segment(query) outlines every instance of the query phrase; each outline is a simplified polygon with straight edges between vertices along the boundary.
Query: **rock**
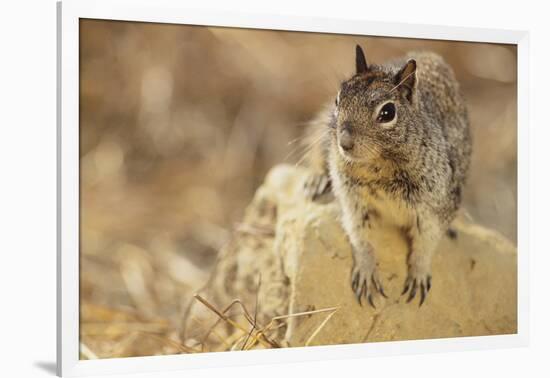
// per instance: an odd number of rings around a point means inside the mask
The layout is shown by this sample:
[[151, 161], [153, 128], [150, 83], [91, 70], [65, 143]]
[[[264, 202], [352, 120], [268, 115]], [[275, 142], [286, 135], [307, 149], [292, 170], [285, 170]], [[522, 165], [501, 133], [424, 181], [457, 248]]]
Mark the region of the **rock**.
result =
[[[384, 251], [377, 251], [381, 275], [388, 298], [375, 297], [376, 310], [365, 304], [359, 305], [350, 287], [351, 249], [339, 222], [339, 210], [335, 201], [312, 202], [304, 197], [302, 189], [308, 170], [282, 164], [273, 168], [257, 192], [231, 242], [222, 251], [213, 275], [201, 294], [220, 310], [237, 298], [243, 303], [250, 313], [254, 313], [258, 325], [266, 325], [275, 317], [283, 317], [276, 322], [282, 325], [270, 335], [280, 346], [300, 346], [501, 334], [517, 333], [517, 251], [514, 245], [498, 233], [471, 222], [462, 216], [452, 225], [458, 232], [458, 238], [442, 240], [433, 261], [433, 286], [423, 306], [419, 307], [417, 298], [409, 304], [400, 294], [405, 280], [407, 246], [398, 232], [384, 234], [387, 245]], [[184, 321], [182, 336], [184, 340], [201, 340], [217, 316], [193, 300]], [[217, 341], [208, 337], [211, 350], [227, 350], [227, 342], [222, 345], [218, 334], [218, 347], [212, 347]], [[244, 332], [228, 326], [221, 338]], [[308, 311], [307, 315], [285, 316]], [[319, 312], [332, 307], [336, 310]], [[196, 319], [193, 326], [190, 319]], [[235, 336], [230, 340], [240, 340]]]

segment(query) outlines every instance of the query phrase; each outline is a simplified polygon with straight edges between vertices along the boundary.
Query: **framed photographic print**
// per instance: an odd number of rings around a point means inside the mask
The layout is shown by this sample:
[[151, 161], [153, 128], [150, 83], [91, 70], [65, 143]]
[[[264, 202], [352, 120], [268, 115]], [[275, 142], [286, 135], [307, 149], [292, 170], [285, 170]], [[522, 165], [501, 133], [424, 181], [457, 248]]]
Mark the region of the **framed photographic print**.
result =
[[219, 366], [520, 346], [527, 343], [528, 328], [527, 97], [528, 37], [527, 32], [377, 23], [364, 21], [189, 10], [172, 1], [112, 1], [107, 2], [65, 1], [58, 3], [58, 374], [65, 376], [141, 372]]

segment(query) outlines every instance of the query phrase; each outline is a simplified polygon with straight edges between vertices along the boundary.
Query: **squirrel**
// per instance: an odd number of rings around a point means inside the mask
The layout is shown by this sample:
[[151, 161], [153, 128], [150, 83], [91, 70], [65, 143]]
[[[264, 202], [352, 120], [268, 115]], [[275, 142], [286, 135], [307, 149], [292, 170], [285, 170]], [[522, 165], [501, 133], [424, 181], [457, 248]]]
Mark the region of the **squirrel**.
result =
[[351, 244], [353, 253], [353, 267], [351, 273], [351, 286], [360, 304], [362, 296], [374, 307], [373, 295], [379, 294], [387, 298], [377, 270], [376, 249], [381, 247], [374, 243], [378, 231], [384, 227], [397, 227], [408, 242], [407, 272], [402, 295], [408, 294], [407, 302], [411, 301], [420, 293], [419, 307], [423, 304], [432, 285], [431, 260], [439, 241], [446, 232], [451, 238], [457, 235], [449, 227], [459, 208], [470, 162], [472, 146], [466, 103], [452, 69], [439, 55], [429, 52], [418, 52], [382, 65], [368, 65], [362, 47], [356, 45], [356, 73], [342, 83], [334, 102], [312, 125], [313, 130], [308, 137], [314, 146], [310, 152], [310, 165], [314, 172], [305, 183], [306, 195], [313, 200], [331, 190], [341, 209], [341, 222]]

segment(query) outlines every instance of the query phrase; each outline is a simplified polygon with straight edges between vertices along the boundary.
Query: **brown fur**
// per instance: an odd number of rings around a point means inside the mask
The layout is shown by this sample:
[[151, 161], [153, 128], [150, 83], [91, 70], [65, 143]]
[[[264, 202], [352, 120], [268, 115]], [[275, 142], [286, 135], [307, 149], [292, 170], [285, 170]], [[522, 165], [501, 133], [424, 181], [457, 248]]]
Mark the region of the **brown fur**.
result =
[[[355, 264], [352, 273], [352, 287], [359, 299], [363, 296], [373, 305], [372, 295], [378, 293], [385, 295], [376, 270], [377, 231], [385, 227], [397, 227], [404, 230], [411, 249], [408, 260], [408, 275], [403, 293], [408, 292], [411, 301], [419, 290], [422, 303], [431, 285], [431, 259], [440, 238], [447, 230], [459, 207], [470, 161], [471, 143], [466, 105], [452, 70], [438, 55], [431, 53], [413, 53], [402, 59], [380, 66], [367, 66], [362, 50], [357, 47], [357, 73], [341, 85], [336, 104], [323, 114], [324, 122], [318, 122], [311, 134], [322, 139], [312, 151], [311, 165], [317, 172], [317, 179], [307, 182], [308, 192], [313, 198], [332, 187], [333, 194], [341, 205], [343, 226], [353, 247]], [[388, 101], [393, 104], [396, 116], [391, 122], [379, 122], [380, 110]]]

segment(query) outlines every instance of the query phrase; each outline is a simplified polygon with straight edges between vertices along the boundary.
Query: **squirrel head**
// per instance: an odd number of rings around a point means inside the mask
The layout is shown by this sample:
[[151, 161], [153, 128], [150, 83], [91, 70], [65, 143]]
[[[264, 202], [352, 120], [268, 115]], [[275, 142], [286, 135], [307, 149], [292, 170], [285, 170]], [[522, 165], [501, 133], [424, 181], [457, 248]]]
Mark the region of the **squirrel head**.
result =
[[407, 134], [418, 121], [418, 115], [416, 61], [412, 59], [397, 67], [368, 65], [362, 48], [356, 45], [356, 73], [350, 79], [343, 82], [336, 98], [334, 110], [334, 121], [336, 145], [340, 153], [346, 161], [362, 163], [380, 159], [388, 159], [392, 160], [407, 159], [403, 146], [406, 141]]

